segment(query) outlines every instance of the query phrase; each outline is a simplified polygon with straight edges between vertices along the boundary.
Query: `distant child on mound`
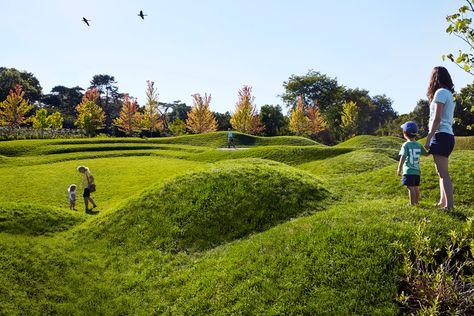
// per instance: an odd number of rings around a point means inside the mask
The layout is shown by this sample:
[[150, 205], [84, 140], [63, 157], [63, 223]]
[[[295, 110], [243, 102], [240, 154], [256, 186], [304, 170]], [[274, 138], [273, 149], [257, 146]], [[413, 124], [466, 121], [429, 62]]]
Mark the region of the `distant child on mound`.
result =
[[400, 158], [397, 172], [398, 176], [403, 175], [402, 180], [402, 185], [406, 185], [409, 193], [409, 205], [416, 205], [419, 201], [420, 195], [420, 191], [419, 187], [420, 183], [420, 155], [427, 155], [427, 151], [425, 150], [424, 146], [416, 141], [416, 135], [418, 131], [417, 123], [409, 121], [401, 125], [404, 137], [407, 141], [402, 146], [399, 154]]
[[70, 204], [70, 208], [71, 210], [75, 210], [76, 194], [76, 186], [75, 184], [71, 184], [68, 188], [69, 198]]

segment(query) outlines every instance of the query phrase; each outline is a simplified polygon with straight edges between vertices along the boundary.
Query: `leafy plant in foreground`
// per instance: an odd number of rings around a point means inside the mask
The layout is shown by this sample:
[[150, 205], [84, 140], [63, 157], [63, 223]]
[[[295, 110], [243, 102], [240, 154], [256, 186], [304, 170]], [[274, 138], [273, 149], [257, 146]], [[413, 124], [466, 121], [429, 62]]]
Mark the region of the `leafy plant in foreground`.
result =
[[427, 219], [423, 220], [417, 228], [413, 243], [410, 247], [397, 241], [396, 245], [403, 257], [403, 270], [404, 276], [398, 300], [402, 306], [402, 310], [408, 314], [429, 315], [466, 315], [474, 313], [474, 259], [473, 255], [474, 249], [473, 218], [469, 218], [463, 227], [461, 232], [451, 231], [449, 243], [443, 249], [432, 247], [430, 239], [426, 233]]

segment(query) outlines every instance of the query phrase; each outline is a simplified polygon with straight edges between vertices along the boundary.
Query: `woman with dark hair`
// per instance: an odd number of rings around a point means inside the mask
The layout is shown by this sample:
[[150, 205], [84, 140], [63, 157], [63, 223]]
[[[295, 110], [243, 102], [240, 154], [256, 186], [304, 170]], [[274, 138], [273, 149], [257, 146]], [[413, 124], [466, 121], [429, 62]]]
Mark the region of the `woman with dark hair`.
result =
[[430, 105], [429, 132], [426, 141], [425, 147], [433, 156], [437, 172], [439, 177], [440, 191], [440, 199], [437, 205], [447, 210], [452, 210], [454, 206], [453, 191], [453, 187], [448, 169], [448, 159], [454, 147], [454, 134], [452, 128], [455, 104], [453, 99], [454, 87], [451, 77], [446, 68], [442, 67], [435, 67], [432, 72], [427, 91], [427, 95]]

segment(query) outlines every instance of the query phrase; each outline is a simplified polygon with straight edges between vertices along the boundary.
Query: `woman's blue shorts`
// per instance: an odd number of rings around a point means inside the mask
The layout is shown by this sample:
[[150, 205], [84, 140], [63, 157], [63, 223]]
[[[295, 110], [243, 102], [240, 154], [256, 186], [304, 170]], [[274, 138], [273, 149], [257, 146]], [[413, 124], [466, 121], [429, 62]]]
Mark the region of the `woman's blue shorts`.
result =
[[430, 145], [429, 154], [436, 155], [440, 155], [445, 157], [449, 157], [449, 156], [453, 150], [455, 142], [454, 135], [448, 133], [440, 132], [439, 133], [435, 133], [435, 134], [431, 140]]

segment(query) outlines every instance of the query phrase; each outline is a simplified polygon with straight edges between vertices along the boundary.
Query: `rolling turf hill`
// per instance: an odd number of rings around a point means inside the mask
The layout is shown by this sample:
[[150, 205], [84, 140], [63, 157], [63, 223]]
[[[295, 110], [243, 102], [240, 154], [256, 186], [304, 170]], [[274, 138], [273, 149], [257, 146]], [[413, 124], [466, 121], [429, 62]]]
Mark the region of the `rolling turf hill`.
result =
[[[422, 200], [419, 206], [408, 208], [406, 189], [402, 188], [396, 175], [396, 156], [403, 140], [389, 137], [359, 136], [333, 147], [323, 146], [305, 138], [291, 137], [264, 138], [235, 133], [237, 146], [244, 150], [220, 150], [226, 147], [226, 132], [155, 139], [114, 138], [10, 141], [0, 143], [0, 315], [68, 314], [75, 315], [202, 315], [255, 314], [272, 315], [288, 314], [331, 315], [399, 315], [400, 308], [395, 299], [399, 290], [402, 271], [400, 252], [393, 246], [396, 241], [412, 241], [417, 226], [423, 218], [429, 219], [428, 233], [434, 243], [442, 245], [449, 239], [448, 232], [461, 226], [466, 218], [474, 215], [474, 150], [472, 138], [457, 139], [458, 144], [450, 160], [450, 169], [454, 184], [456, 212], [448, 213], [433, 207], [438, 197], [438, 182], [431, 157], [422, 158]], [[96, 180], [97, 192], [92, 194], [98, 205], [98, 215], [86, 215], [79, 197], [77, 211], [70, 211], [66, 189], [70, 183], [80, 184], [80, 174], [75, 170], [78, 165], [89, 166]]]

